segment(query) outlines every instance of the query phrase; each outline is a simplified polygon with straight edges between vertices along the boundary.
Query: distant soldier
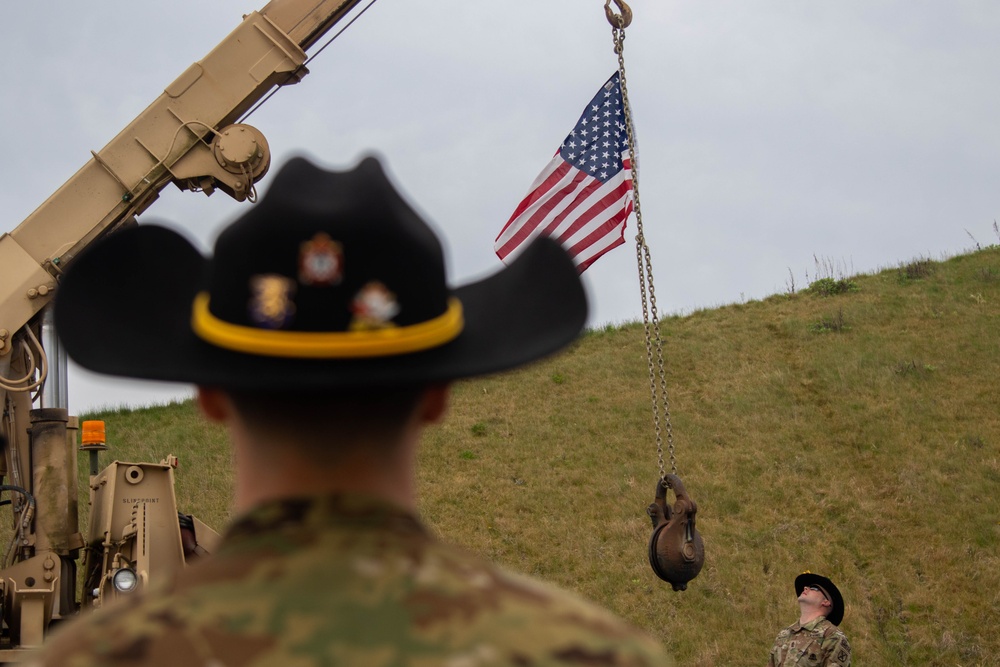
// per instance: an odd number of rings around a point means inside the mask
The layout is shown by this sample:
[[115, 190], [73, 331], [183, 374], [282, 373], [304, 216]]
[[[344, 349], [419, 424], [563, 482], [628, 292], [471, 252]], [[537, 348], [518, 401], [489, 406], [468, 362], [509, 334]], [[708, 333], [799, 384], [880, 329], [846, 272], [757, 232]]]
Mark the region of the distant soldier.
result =
[[490, 277], [451, 290], [446, 282], [443, 252], [438, 237], [393, 187], [374, 157], [345, 172], [329, 172], [296, 157], [278, 172], [266, 196], [219, 236], [212, 258], [205, 258], [180, 235], [163, 227], [144, 225], [115, 234], [76, 259], [61, 283], [56, 309], [57, 325], [70, 356], [90, 370], [131, 377], [195, 383], [202, 413], [227, 427], [235, 459], [235, 518], [215, 552], [170, 580], [59, 629], [37, 659], [58, 667], [192, 665], [216, 667], [322, 665], [670, 665], [660, 645], [613, 615], [568, 593], [502, 570], [475, 555], [436, 540], [416, 515], [415, 459], [422, 430], [445, 416], [451, 380], [510, 369], [559, 350], [576, 338], [586, 321], [586, 300], [575, 266], [557, 242], [545, 239], [532, 243], [518, 260]]
[[800, 610], [800, 620], [779, 633], [770, 654], [769, 667], [816, 666], [851, 667], [851, 648], [846, 636], [838, 627], [844, 615], [844, 603], [840, 592], [830, 579], [807, 571], [796, 578], [794, 583]]

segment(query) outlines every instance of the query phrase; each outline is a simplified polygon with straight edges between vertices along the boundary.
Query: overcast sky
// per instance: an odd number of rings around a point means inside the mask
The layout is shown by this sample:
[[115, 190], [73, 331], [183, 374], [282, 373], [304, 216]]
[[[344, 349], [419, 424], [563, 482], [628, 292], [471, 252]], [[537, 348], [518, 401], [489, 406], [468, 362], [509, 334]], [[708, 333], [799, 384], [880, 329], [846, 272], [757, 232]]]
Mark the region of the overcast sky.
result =
[[[662, 315], [763, 297], [804, 285], [817, 274], [816, 260], [846, 275], [891, 267], [918, 257], [937, 259], [998, 241], [992, 225], [1000, 214], [1000, 4], [992, 0], [758, 0], [635, 0], [624, 53], [640, 153], [640, 198], [647, 237], [652, 250], [658, 304]], [[302, 83], [281, 90], [247, 121], [266, 134], [277, 165], [292, 154], [306, 154], [330, 167], [346, 167], [371, 150], [383, 155], [395, 181], [444, 234], [453, 282], [460, 283], [500, 268], [491, 246], [498, 232], [597, 89], [617, 67], [601, 0], [510, 0], [503, 2], [380, 0], [315, 60]], [[12, 230], [192, 63], [204, 55], [258, 5], [244, 0], [104, 0], [100, 2], [8, 3], [0, 30], [0, 56], [6, 62], [0, 121], [5, 158], [0, 164], [0, 230]], [[630, 220], [626, 243], [585, 272], [594, 326], [642, 318], [633, 241], [635, 220]], [[220, 192], [210, 198], [169, 187], [139, 222], [164, 221], [184, 230], [208, 252], [216, 232], [245, 208]], [[71, 410], [157, 401], [187, 394], [185, 387], [98, 381], [75, 367], [71, 369]]]

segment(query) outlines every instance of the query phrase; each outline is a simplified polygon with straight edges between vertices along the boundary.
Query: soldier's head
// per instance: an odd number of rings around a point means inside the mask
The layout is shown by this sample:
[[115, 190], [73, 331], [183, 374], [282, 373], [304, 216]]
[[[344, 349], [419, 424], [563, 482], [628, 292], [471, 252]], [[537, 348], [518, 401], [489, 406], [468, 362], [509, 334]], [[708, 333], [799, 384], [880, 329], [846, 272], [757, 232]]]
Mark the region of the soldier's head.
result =
[[555, 241], [544, 239], [531, 244], [514, 263], [483, 279], [453, 288], [446, 281], [445, 253], [435, 232], [393, 186], [376, 158], [366, 158], [350, 171], [327, 171], [300, 157], [281, 167], [265, 196], [219, 235], [212, 257], [205, 257], [181, 235], [163, 226], [143, 225], [116, 233], [89, 249], [69, 266], [56, 299], [56, 322], [68, 353], [84, 367], [102, 373], [223, 388], [240, 414], [261, 428], [280, 428], [281, 419], [309, 420], [321, 434], [324, 422], [341, 430], [346, 422], [396, 428], [419, 403], [423, 388], [444, 386], [451, 380], [509, 369], [558, 350], [576, 338], [586, 321], [586, 300], [575, 266]]
[[825, 617], [835, 625], [839, 625], [843, 617], [844, 611], [844, 602], [839, 590], [830, 579], [807, 571], [795, 578], [795, 589], [800, 608], [812, 610]]

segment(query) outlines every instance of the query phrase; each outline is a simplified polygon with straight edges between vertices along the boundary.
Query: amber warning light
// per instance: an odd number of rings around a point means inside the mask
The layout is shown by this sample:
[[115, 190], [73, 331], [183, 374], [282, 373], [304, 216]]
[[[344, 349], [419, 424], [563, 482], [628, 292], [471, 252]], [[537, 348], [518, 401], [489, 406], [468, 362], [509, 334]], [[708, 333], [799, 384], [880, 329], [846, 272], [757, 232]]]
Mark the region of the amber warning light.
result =
[[105, 429], [105, 425], [104, 421], [96, 420], [88, 420], [83, 422], [82, 427], [82, 445], [104, 445], [106, 442]]

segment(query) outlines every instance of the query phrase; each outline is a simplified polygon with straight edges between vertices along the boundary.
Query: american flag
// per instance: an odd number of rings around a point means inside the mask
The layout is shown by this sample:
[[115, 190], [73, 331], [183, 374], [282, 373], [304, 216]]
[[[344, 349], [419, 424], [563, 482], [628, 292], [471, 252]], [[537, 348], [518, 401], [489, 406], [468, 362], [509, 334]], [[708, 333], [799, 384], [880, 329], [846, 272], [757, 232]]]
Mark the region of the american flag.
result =
[[506, 263], [513, 259], [528, 241], [539, 235], [553, 236], [568, 250], [581, 273], [607, 251], [624, 243], [626, 221], [633, 208], [631, 167], [619, 73], [617, 71], [598, 91], [551, 161], [533, 183], [529, 192], [517, 207], [495, 241], [496, 255]]

